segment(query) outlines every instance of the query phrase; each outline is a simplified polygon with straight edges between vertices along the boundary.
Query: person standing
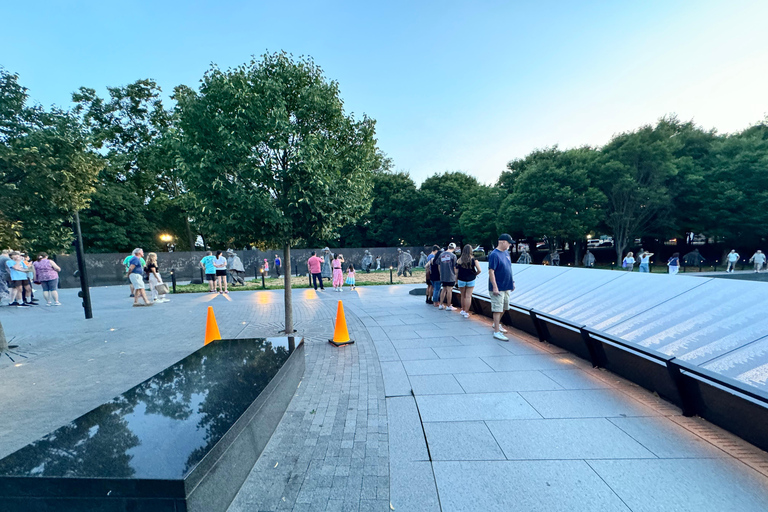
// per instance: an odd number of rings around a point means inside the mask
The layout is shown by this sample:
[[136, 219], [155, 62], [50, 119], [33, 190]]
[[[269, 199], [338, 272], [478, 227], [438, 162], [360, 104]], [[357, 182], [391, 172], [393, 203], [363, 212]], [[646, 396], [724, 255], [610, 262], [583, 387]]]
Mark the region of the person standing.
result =
[[217, 251], [215, 259], [213, 261], [213, 265], [215, 269], [216, 283], [214, 291], [218, 288], [218, 294], [228, 294], [227, 275], [227, 260], [222, 255], [222, 251]]
[[267, 257], [262, 260], [264, 261], [263, 266], [263, 271], [265, 275], [265, 276], [269, 276], [269, 265]]
[[332, 261], [333, 277], [333, 283], [334, 291], [342, 292], [344, 282], [343, 274], [342, 265], [344, 261], [343, 255], [338, 254], [334, 256]]
[[680, 265], [680, 260], [679, 253], [676, 251], [668, 261], [667, 266], [668, 264], [668, 270], [670, 275], [674, 275], [678, 273]]
[[10, 295], [9, 283], [10, 281], [10, 271], [7, 262], [12, 260], [11, 259], [8, 254], [12, 251], [6, 249], [0, 252], [0, 302]]
[[[130, 261], [134, 256], [132, 253], [123, 260], [123, 264], [125, 269], [125, 273], [128, 275], [130, 274], [129, 271]], [[130, 293], [130, 297], [134, 297], [134, 287], [133, 283], [129, 280]], [[143, 269], [146, 263], [143, 257], [141, 257], [140, 260]]]
[[310, 258], [307, 260], [308, 269], [312, 277], [312, 283], [316, 292], [318, 288], [318, 280], [319, 284], [320, 290], [324, 290], [323, 280], [322, 275], [322, 265], [323, 261], [321, 257], [316, 256], [316, 252], [312, 250]]
[[639, 272], [644, 273], [650, 273], [650, 258], [655, 254], [650, 252], [642, 252], [639, 257], [640, 261], [639, 268]]
[[47, 306], [61, 306], [58, 297], [58, 285], [59, 277], [58, 273], [62, 270], [56, 263], [51, 260], [46, 252], [41, 252], [38, 256], [38, 261], [33, 263], [36, 273], [36, 280], [41, 284], [44, 298]]
[[432, 261], [440, 248], [436, 245], [433, 245], [430, 253], [427, 257], [424, 265], [425, 271], [425, 277], [427, 286], [426, 299], [426, 304], [433, 304], [432, 298], [434, 289], [433, 288], [433, 283], [431, 279], [430, 270]]
[[622, 267], [627, 271], [632, 272], [635, 262], [635, 260], [633, 256], [633, 252], [629, 251], [631, 252], [628, 252], [624, 259], [623, 258]]
[[276, 254], [275, 253], [274, 260], [274, 264], [276, 272], [277, 278], [280, 278], [280, 271], [282, 262], [281, 261], [280, 257]]
[[214, 265], [214, 257], [211, 251], [207, 251], [205, 256], [201, 259], [200, 264], [201, 267], [204, 268], [205, 278], [209, 285], [209, 293], [215, 293], [216, 291], [215, 287], [216, 275], [216, 268]]
[[403, 249], [398, 248], [397, 251], [398, 256], [397, 257], [398, 264], [397, 269], [397, 275], [399, 278], [402, 274], [403, 275], [405, 263], [405, 253], [401, 250]]
[[595, 256], [590, 252], [592, 251], [587, 250], [583, 259], [583, 265], [587, 268], [593, 268], [595, 263]]
[[21, 258], [27, 269], [27, 278], [22, 290], [22, 296], [24, 301], [33, 305], [38, 305], [38, 301], [34, 296], [34, 291], [32, 285], [33, 282], [37, 282], [35, 269], [31, 260], [31, 259], [27, 253], [21, 253]]
[[489, 285], [493, 323], [493, 338], [503, 341], [509, 341], [508, 337], [503, 334], [507, 330], [500, 324], [503, 313], [509, 309], [510, 293], [515, 290], [511, 264], [511, 259], [508, 250], [513, 241], [509, 234], [504, 233], [499, 235], [497, 247], [488, 255]]
[[457, 261], [458, 270], [457, 275], [458, 285], [461, 297], [461, 309], [460, 314], [468, 319], [471, 305], [472, 293], [476, 283], [476, 277], [482, 272], [478, 261], [473, 257], [472, 246], [466, 243], [461, 254]]
[[351, 290], [355, 290], [356, 287], [355, 272], [354, 266], [351, 262], [347, 270], [347, 275], [346, 284], [351, 286]]
[[735, 269], [740, 257], [739, 253], [736, 252], [736, 250], [731, 250], [729, 254], [728, 254], [726, 258], [727, 262], [727, 268], [726, 272], [732, 273]]
[[[128, 276], [133, 286], [134, 292], [134, 307], [145, 306], [151, 306], [154, 304], [148, 300], [144, 286], [144, 280], [143, 276], [144, 272], [144, 268], [142, 264], [144, 254], [142, 248], [137, 248], [132, 252], [133, 256], [129, 261]], [[137, 301], [140, 298], [144, 301], [142, 305]]]
[[439, 271], [440, 258], [442, 254], [442, 249], [438, 248], [433, 259], [429, 262], [430, 268], [430, 281], [431, 279], [433, 293], [432, 298], [432, 302], [433, 306], [439, 309], [442, 285], [440, 279], [440, 269]]
[[759, 273], [762, 269], [766, 262], [766, 256], [761, 250], [757, 250], [750, 259], [750, 263], [753, 263], [754, 267], [754, 272]]
[[376, 257], [376, 261], [377, 267], [376, 265], [376, 270], [380, 270], [381, 268], [381, 257], [380, 255]]
[[22, 260], [20, 252], [15, 251], [9, 252], [9, 258], [6, 262], [6, 266], [10, 277], [9, 289], [10, 293], [9, 301], [11, 306], [18, 307], [26, 307], [36, 305], [23, 301], [23, 288], [28, 280], [28, 268]]
[[452, 291], [456, 278], [456, 265], [457, 259], [454, 251], [456, 247], [455, 243], [451, 242], [447, 250], [441, 253], [439, 264], [439, 270], [441, 286], [442, 287], [440, 304], [438, 309], [444, 309], [448, 311], [453, 311], [452, 300]]

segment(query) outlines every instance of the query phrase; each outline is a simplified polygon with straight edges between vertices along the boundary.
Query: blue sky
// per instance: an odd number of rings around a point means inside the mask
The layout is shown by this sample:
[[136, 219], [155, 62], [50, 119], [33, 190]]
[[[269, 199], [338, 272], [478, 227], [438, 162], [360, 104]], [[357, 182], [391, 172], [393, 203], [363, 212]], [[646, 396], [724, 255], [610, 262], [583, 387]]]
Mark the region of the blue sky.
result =
[[199, 1], [68, 2], [32, 1], [0, 4], [3, 40], [0, 50], [0, 65], [19, 74], [34, 101], [68, 107], [71, 93], [84, 85], [106, 94], [105, 86], [126, 84], [141, 78], [154, 78], [168, 95], [178, 83], [195, 87], [212, 62], [225, 69], [248, 61], [252, 55], [281, 50], [313, 57], [331, 79], [338, 80], [347, 111], [376, 118], [379, 147], [392, 158], [398, 170], [408, 171], [418, 183], [435, 172], [463, 170], [491, 184], [511, 159], [523, 157], [533, 149], [557, 144], [563, 147], [605, 144], [613, 134], [633, 129], [671, 113], [721, 132], [738, 131], [768, 115], [768, 1], [646, 0], [642, 2], [610, 1], [404, 2], [295, 2]]

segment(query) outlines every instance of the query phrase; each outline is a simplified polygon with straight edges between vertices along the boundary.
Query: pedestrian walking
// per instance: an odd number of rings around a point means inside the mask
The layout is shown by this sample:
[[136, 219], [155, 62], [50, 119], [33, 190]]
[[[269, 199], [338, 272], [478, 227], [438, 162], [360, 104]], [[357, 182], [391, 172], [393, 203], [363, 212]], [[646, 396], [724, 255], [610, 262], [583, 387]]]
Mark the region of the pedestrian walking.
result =
[[622, 268], [623, 268], [627, 271], [632, 272], [635, 262], [635, 260], [633, 256], [633, 252], [629, 251], [625, 257], [622, 262]]
[[508, 251], [513, 241], [509, 234], [504, 233], [499, 235], [497, 247], [488, 255], [489, 282], [488, 287], [490, 293], [492, 314], [493, 318], [493, 337], [504, 342], [510, 339], [503, 334], [507, 331], [501, 324], [501, 316], [509, 309], [510, 294], [514, 289], [514, 283], [511, 264], [511, 258]]
[[431, 264], [437, 253], [439, 249], [438, 245], [433, 245], [430, 253], [427, 257], [424, 265], [425, 271], [425, 278], [427, 286], [426, 297], [426, 304], [433, 304], [432, 298], [434, 289], [433, 288], [433, 282], [431, 278]]
[[727, 267], [726, 272], [732, 273], [735, 269], [738, 262], [741, 256], [735, 250], [731, 250], [729, 254], [728, 254], [726, 258], [727, 262]]
[[218, 288], [218, 294], [228, 294], [227, 275], [227, 260], [222, 255], [222, 251], [217, 251], [216, 256], [213, 262], [213, 265], [215, 269], [216, 283], [215, 288]]
[[667, 262], [669, 274], [674, 275], [679, 272], [680, 264], [680, 257], [678, 252], [674, 252], [672, 256]]
[[[132, 253], [132, 257], [129, 261], [128, 272], [128, 276], [133, 286], [134, 292], [134, 307], [145, 306], [152, 306], [153, 304], [147, 297], [144, 285], [144, 267], [142, 264], [144, 253], [142, 248], [136, 248]], [[144, 302], [142, 303], [137, 302], [141, 298]]]
[[209, 285], [209, 293], [215, 293], [216, 291], [215, 287], [216, 275], [216, 268], [214, 264], [215, 259], [211, 251], [207, 251], [205, 256], [201, 259], [200, 264], [201, 267], [204, 268], [205, 278]]
[[461, 255], [457, 261], [457, 278], [461, 299], [461, 309], [460, 314], [468, 319], [471, 305], [472, 293], [476, 283], [476, 277], [482, 272], [478, 261], [473, 256], [472, 245], [466, 244], [463, 249]]
[[344, 261], [343, 255], [339, 254], [335, 254], [332, 261], [333, 275], [333, 283], [334, 291], [341, 292], [344, 284], [343, 280], [343, 276], [342, 265]]
[[[134, 256], [133, 254], [129, 254], [123, 261], [124, 266], [126, 275], [128, 275], [131, 273], [129, 271], [130, 261]], [[130, 293], [130, 297], [134, 297], [134, 287], [133, 282], [129, 280]], [[142, 256], [140, 259], [141, 268], [143, 269], [146, 264], [146, 262]]]
[[54, 261], [50, 260], [47, 252], [39, 252], [37, 261], [33, 263], [36, 274], [36, 279], [41, 285], [43, 292], [43, 296], [46, 301], [46, 306], [60, 306], [58, 295], [58, 291], [59, 273], [61, 269]]
[[347, 270], [347, 278], [345, 284], [346, 284], [351, 286], [351, 290], [355, 290], [356, 286], [355, 285], [355, 271], [354, 266], [351, 262]]
[[750, 259], [750, 263], [753, 263], [754, 267], [754, 272], [759, 273], [762, 269], [766, 262], [766, 256], [761, 250], [757, 250]]
[[281, 277], [280, 276], [280, 273], [282, 262], [280, 258], [277, 254], [275, 254], [274, 259], [274, 264], [277, 278]]
[[158, 288], [162, 288], [165, 293], [165, 286], [159, 286], [164, 284], [161, 276], [159, 272], [158, 257], [156, 253], [150, 252], [147, 256], [145, 271], [146, 276], [150, 286], [151, 298], [152, 302], [162, 303], [169, 302], [171, 300], [166, 298], [166, 294], [158, 292]]
[[312, 283], [316, 292], [318, 288], [318, 280], [319, 284], [320, 290], [324, 290], [322, 274], [322, 267], [323, 259], [317, 256], [315, 251], [311, 251], [311, 255], [307, 262], [308, 270], [312, 277]]
[[650, 273], [650, 258], [655, 254], [650, 252], [642, 252], [639, 258], [639, 272], [644, 273]]
[[595, 256], [590, 252], [592, 251], [587, 250], [582, 260], [584, 267], [589, 268], [593, 268], [595, 263]]
[[439, 268], [441, 287], [441, 299], [438, 309], [444, 309], [451, 312], [455, 309], [452, 305], [452, 290], [456, 280], [456, 266], [457, 258], [453, 251], [456, 249], [456, 244], [451, 242], [446, 250], [441, 253], [439, 264]]

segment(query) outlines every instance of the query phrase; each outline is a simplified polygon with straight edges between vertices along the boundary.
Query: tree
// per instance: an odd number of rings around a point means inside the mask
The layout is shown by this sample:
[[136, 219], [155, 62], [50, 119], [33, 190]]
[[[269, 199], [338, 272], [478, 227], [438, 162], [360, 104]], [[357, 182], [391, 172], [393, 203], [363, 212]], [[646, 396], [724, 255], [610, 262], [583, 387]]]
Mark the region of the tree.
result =
[[462, 212], [459, 218], [459, 224], [463, 240], [470, 243], [483, 245], [487, 249], [495, 246], [499, 232], [496, 226], [496, 222], [502, 202], [508, 194], [506, 190], [499, 187], [481, 185], [468, 195], [462, 208]]
[[101, 165], [96, 155], [87, 149], [85, 138], [77, 119], [68, 113], [57, 109], [46, 111], [40, 107], [27, 107], [27, 91], [19, 85], [17, 76], [0, 69], [0, 159], [0, 188], [3, 198], [0, 208], [0, 246], [55, 252], [69, 250], [73, 234], [69, 226], [72, 214], [86, 206]]
[[596, 167], [597, 184], [606, 197], [605, 224], [613, 236], [617, 261], [621, 261], [625, 249], [635, 237], [644, 235], [657, 229], [658, 225], [669, 221], [669, 215], [672, 211], [672, 196], [666, 184], [677, 174], [673, 153], [677, 144], [673, 136], [675, 128], [663, 118], [655, 127], [645, 126], [636, 131], [615, 136], [601, 151], [601, 157]]
[[523, 161], [510, 161], [509, 168], [514, 177], [512, 192], [503, 200], [498, 219], [499, 230], [512, 231], [522, 231], [525, 236], [547, 237], [551, 250], [557, 249], [560, 242], [573, 241], [577, 247], [598, 222], [602, 215], [602, 204], [606, 197], [592, 183], [590, 171], [596, 158], [596, 152], [588, 147], [565, 151], [554, 148], [534, 152]]
[[373, 174], [372, 185], [372, 205], [369, 211], [360, 217], [357, 222], [342, 229], [341, 245], [349, 247], [377, 246], [390, 247], [404, 245], [410, 245], [421, 242], [414, 226], [415, 219], [414, 211], [419, 204], [418, 193], [416, 186], [408, 173], [383, 170]]
[[184, 86], [175, 90], [181, 129], [181, 145], [186, 180], [201, 212], [197, 220], [211, 232], [220, 233], [236, 244], [254, 243], [261, 247], [283, 246], [285, 271], [285, 326], [287, 335], [293, 332], [290, 272], [290, 248], [301, 240], [332, 237], [340, 227], [353, 222], [370, 207], [372, 171], [379, 165], [374, 136], [374, 121], [366, 117], [356, 120], [344, 111], [337, 83], [326, 79], [321, 69], [310, 59], [295, 60], [285, 52], [264, 55], [260, 60], [226, 71], [213, 67], [204, 75], [199, 93]]
[[420, 206], [418, 210], [418, 224], [421, 233], [429, 233], [430, 240], [422, 240], [422, 243], [437, 244], [446, 244], [450, 241], [460, 242], [461, 230], [459, 220], [468, 200], [477, 190], [480, 186], [476, 178], [461, 172], [447, 172], [445, 173], [437, 173], [425, 180], [420, 186]]

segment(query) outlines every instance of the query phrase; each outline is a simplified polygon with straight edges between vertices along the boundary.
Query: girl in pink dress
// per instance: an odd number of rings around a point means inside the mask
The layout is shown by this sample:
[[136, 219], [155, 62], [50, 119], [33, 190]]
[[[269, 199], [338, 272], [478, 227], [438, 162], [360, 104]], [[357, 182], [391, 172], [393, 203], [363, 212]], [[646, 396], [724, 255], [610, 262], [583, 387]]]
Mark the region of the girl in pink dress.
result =
[[333, 277], [333, 286], [335, 291], [342, 292], [343, 282], [343, 275], [342, 266], [344, 259], [341, 254], [337, 254], [332, 261]]

